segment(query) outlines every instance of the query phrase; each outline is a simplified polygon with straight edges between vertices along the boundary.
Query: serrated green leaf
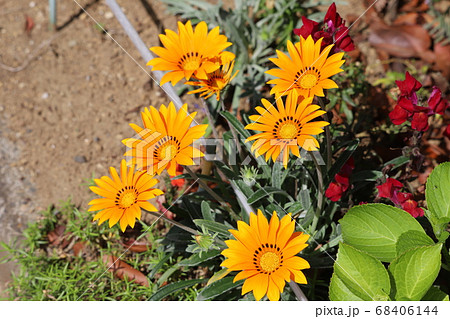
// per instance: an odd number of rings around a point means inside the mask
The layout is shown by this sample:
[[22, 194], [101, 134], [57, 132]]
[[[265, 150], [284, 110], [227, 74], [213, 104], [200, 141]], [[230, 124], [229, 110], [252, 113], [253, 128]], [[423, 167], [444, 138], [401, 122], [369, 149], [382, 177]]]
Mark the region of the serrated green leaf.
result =
[[157, 301], [162, 299], [165, 297], [182, 289], [187, 288], [202, 282], [206, 281], [206, 279], [192, 279], [194, 280], [189, 280], [172, 283], [165, 286], [161, 288], [154, 294], [149, 298], [149, 301]]
[[431, 286], [429, 290], [427, 292], [422, 298], [421, 301], [449, 301], [449, 296], [437, 287], [435, 286]]
[[211, 213], [211, 209], [209, 203], [206, 201], [202, 201], [201, 206], [201, 208], [203, 219], [207, 220], [214, 221], [214, 220]]
[[[342, 243], [340, 243], [336, 262], [334, 266], [334, 271], [348, 290], [359, 298], [366, 301], [377, 300], [387, 300], [390, 289], [390, 282], [388, 273], [382, 263], [375, 258], [349, 245]], [[342, 287], [339, 288], [343, 291]]]
[[405, 252], [412, 249], [423, 246], [429, 246], [435, 244], [431, 238], [423, 232], [413, 231], [408, 231], [402, 234], [401, 234], [397, 242], [397, 246], [396, 248], [397, 252], [397, 256], [399, 256]]
[[363, 301], [363, 299], [362, 299], [352, 292], [344, 283], [335, 272], [334, 272], [331, 278], [329, 290], [329, 295], [330, 301]]
[[203, 219], [194, 219], [193, 221], [197, 226], [201, 227], [203, 226], [208, 230], [224, 235], [228, 237], [230, 236], [230, 232], [227, 230], [230, 229], [230, 228], [223, 224], [213, 221], [211, 221]]
[[389, 265], [388, 270], [392, 277], [392, 285], [391, 298], [397, 300], [410, 300], [414, 301], [419, 300], [423, 297], [430, 288], [438, 275], [441, 265], [441, 258], [440, 251], [443, 244], [432, 245], [434, 246], [420, 247], [408, 251], [398, 257]]
[[426, 187], [426, 197], [428, 209], [438, 220], [442, 218], [450, 218], [450, 196], [449, 198], [450, 190], [450, 162], [446, 162], [441, 164], [434, 169], [431, 173], [427, 180]]
[[234, 283], [233, 282], [234, 277], [229, 276], [221, 279], [214, 282], [202, 289], [202, 291], [198, 294], [197, 299], [197, 300], [202, 301], [211, 299], [220, 295], [243, 284], [244, 280], [241, 280]]
[[195, 266], [213, 258], [221, 254], [221, 250], [211, 250], [206, 252], [202, 252], [200, 257], [200, 253], [193, 254], [193, 255], [188, 258], [183, 260], [178, 263], [178, 266]]
[[342, 234], [345, 243], [350, 245], [375, 257], [384, 262], [389, 262], [397, 257], [397, 241], [402, 234], [408, 231], [413, 230], [425, 233], [420, 224], [408, 213], [398, 208], [382, 204], [367, 204], [363, 205], [355, 206], [349, 210], [343, 218], [339, 221], [342, 227]]
[[280, 193], [278, 194], [283, 194], [288, 197], [289, 197], [289, 194], [282, 190], [274, 187], [267, 186], [260, 189], [259, 189], [255, 192], [249, 197], [248, 198], [248, 202], [250, 205], [265, 197], [270, 195], [271, 194]]

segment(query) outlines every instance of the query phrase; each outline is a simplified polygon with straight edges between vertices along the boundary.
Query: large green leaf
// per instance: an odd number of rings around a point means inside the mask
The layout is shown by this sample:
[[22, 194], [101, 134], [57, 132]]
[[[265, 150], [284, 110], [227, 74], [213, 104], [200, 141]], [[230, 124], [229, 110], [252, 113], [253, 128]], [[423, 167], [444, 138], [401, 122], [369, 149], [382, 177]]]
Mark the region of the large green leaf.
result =
[[396, 258], [389, 266], [388, 270], [392, 277], [392, 286], [391, 298], [398, 300], [420, 300], [425, 295], [432, 285], [438, 274], [441, 266], [441, 258], [440, 251], [443, 244], [439, 244], [431, 246], [419, 247], [408, 251]]
[[352, 292], [343, 282], [340, 278], [335, 272], [332, 276], [330, 283], [329, 292], [329, 297], [331, 301], [363, 301], [363, 299], [362, 299]]
[[404, 233], [412, 230], [424, 233], [424, 231], [420, 224], [408, 213], [398, 208], [382, 204], [368, 204], [352, 207], [340, 221], [342, 227], [342, 231], [344, 242], [375, 257], [384, 262], [389, 262], [398, 256], [396, 247], [399, 237]]
[[415, 231], [407, 231], [400, 236], [397, 243], [397, 255], [399, 256], [405, 252], [412, 249], [423, 246], [427, 246], [434, 245], [433, 240], [427, 235], [423, 232]]
[[194, 285], [203, 282], [207, 280], [205, 279], [192, 279], [194, 280], [189, 280], [172, 283], [165, 286], [160, 289], [148, 299], [151, 301], [157, 301], [171, 294], [180, 290]]
[[426, 185], [426, 197], [428, 208], [438, 219], [444, 217], [450, 218], [450, 161], [445, 163], [441, 164], [434, 169], [428, 178]]
[[[337, 300], [343, 300], [346, 298], [353, 298], [352, 295], [356, 296], [354, 300], [387, 300], [390, 289], [390, 282], [388, 273], [383, 265], [380, 261], [373, 257], [348, 245], [340, 243], [336, 262], [334, 266], [334, 272], [339, 278], [332, 289], [333, 297]], [[339, 296], [340, 293], [344, 295]]]
[[236, 281], [238, 282], [233, 282], [234, 277], [229, 276], [216, 281], [215, 281], [209, 285], [204, 288], [197, 296], [197, 300], [201, 301], [206, 300], [213, 298], [222, 294], [243, 284], [244, 280]]
[[430, 288], [424, 296], [422, 297], [421, 301], [449, 301], [449, 296], [437, 287], [433, 286], [430, 287]]
[[427, 214], [427, 217], [432, 225], [437, 237], [439, 237], [442, 231], [441, 227], [436, 227], [436, 224], [439, 220], [441, 224], [450, 221], [450, 162], [446, 162], [441, 164], [435, 168], [427, 179], [426, 188], [426, 198], [429, 212], [431, 219]]

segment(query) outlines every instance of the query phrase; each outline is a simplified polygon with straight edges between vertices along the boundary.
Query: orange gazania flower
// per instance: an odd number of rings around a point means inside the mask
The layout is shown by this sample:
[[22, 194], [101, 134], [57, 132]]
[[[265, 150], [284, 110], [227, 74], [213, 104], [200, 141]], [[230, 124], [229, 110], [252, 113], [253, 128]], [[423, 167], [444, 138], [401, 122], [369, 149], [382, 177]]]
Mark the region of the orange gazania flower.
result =
[[264, 107], [255, 107], [259, 115], [253, 115], [249, 117], [254, 123], [248, 124], [245, 128], [251, 130], [255, 130], [263, 132], [248, 137], [246, 141], [256, 140], [250, 149], [255, 152], [256, 157], [265, 154], [266, 163], [271, 157], [274, 162], [282, 152], [282, 162], [286, 169], [290, 152], [300, 158], [300, 153], [299, 148], [301, 147], [309, 151], [316, 151], [319, 147], [319, 143], [313, 136], [323, 132], [323, 127], [330, 124], [324, 121], [310, 122], [325, 113], [318, 105], [312, 104], [313, 97], [302, 99], [294, 90], [286, 97], [286, 104], [284, 104], [282, 98], [278, 96], [276, 102], [277, 107], [273, 106], [270, 102], [264, 99], [261, 100]]
[[241, 271], [234, 277], [234, 282], [245, 279], [242, 289], [242, 295], [252, 290], [256, 300], [260, 300], [266, 294], [271, 301], [279, 300], [280, 294], [283, 290], [286, 282], [294, 281], [305, 285], [307, 281], [301, 270], [310, 268], [309, 263], [304, 259], [296, 255], [307, 246], [308, 235], [301, 232], [295, 232], [295, 223], [289, 213], [280, 220], [274, 210], [270, 224], [259, 209], [257, 215], [250, 213], [250, 226], [241, 220], [237, 222], [238, 230], [229, 230], [237, 240], [225, 240], [227, 247], [221, 254], [228, 258], [222, 262], [221, 266], [227, 267], [229, 271]]
[[94, 217], [94, 221], [99, 219], [99, 225], [108, 219], [110, 228], [119, 221], [121, 230], [124, 231], [128, 225], [133, 229], [136, 219], [140, 220], [141, 216], [141, 208], [150, 211], [158, 211], [148, 200], [164, 193], [159, 189], [151, 188], [159, 181], [145, 171], [135, 172], [133, 165], [127, 172], [126, 160], [121, 160], [120, 177], [114, 167], [110, 167], [110, 173], [112, 177], [104, 176], [99, 179], [94, 180], [97, 185], [89, 188], [96, 194], [103, 197], [95, 199], [89, 202], [90, 207], [88, 211], [99, 211]]
[[287, 46], [290, 57], [284, 53], [277, 50], [278, 57], [269, 59], [280, 68], [278, 69], [272, 69], [265, 72], [278, 78], [266, 82], [269, 84], [275, 84], [270, 93], [286, 95], [289, 91], [294, 90], [301, 96], [307, 97], [324, 96], [323, 89], [338, 88], [337, 84], [329, 78], [334, 75], [343, 71], [340, 67], [346, 60], [342, 60], [344, 52], [337, 53], [327, 57], [333, 45], [329, 45], [321, 52], [321, 46], [322, 38], [315, 42], [310, 35], [306, 40], [300, 36], [300, 42], [293, 44], [288, 40]]
[[146, 64], [152, 66], [154, 70], [168, 71], [161, 80], [161, 85], [170, 81], [174, 85], [184, 77], [187, 81], [193, 76], [198, 79], [208, 79], [207, 74], [216, 71], [220, 66], [219, 59], [223, 63], [227, 63], [234, 59], [234, 54], [223, 50], [233, 43], [227, 42], [227, 37], [223, 35], [219, 35], [219, 27], [217, 26], [208, 33], [207, 24], [203, 21], [196, 26], [194, 31], [189, 20], [185, 25], [178, 21], [178, 34], [171, 30], [167, 30], [165, 35], [160, 34], [160, 39], [165, 47], [153, 47], [149, 49], [160, 57], [152, 59]]
[[166, 168], [169, 175], [174, 176], [176, 175], [177, 164], [184, 165], [194, 165], [193, 159], [201, 157], [204, 155], [200, 150], [191, 146], [194, 141], [201, 138], [206, 130], [207, 124], [197, 125], [191, 128], [190, 125], [196, 115], [196, 111], [190, 115], [187, 111], [187, 104], [184, 104], [178, 112], [171, 101], [168, 106], [161, 105], [159, 111], [152, 106], [146, 109], [141, 113], [144, 129], [134, 124], [129, 124], [137, 133], [137, 138], [129, 138], [122, 141], [128, 148], [127, 152], [124, 154], [129, 160], [128, 164], [135, 164], [138, 170], [142, 169], [146, 170], [151, 174], [161, 174]]
[[212, 73], [207, 74], [207, 79], [204, 79], [186, 82], [186, 84], [196, 86], [200, 86], [200, 88], [188, 92], [188, 94], [200, 93], [201, 92], [200, 96], [206, 96], [203, 98], [207, 99], [215, 93], [217, 101], [221, 100], [220, 99], [220, 93], [238, 73], [238, 70], [232, 75], [234, 64], [234, 60], [232, 63], [228, 63], [222, 66], [217, 70]]

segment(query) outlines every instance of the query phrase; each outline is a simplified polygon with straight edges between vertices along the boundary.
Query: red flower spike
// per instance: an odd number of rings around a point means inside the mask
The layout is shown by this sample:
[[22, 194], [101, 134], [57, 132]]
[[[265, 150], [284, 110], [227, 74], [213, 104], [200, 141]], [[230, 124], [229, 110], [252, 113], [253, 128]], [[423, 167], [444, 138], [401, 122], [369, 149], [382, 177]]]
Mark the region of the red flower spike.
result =
[[398, 192], [403, 186], [403, 184], [399, 181], [395, 179], [391, 178], [387, 178], [385, 183], [380, 185], [376, 186], [379, 192], [378, 197], [393, 199], [395, 192]]
[[350, 185], [350, 181], [349, 178], [354, 168], [354, 161], [351, 156], [348, 161], [344, 164], [339, 173], [335, 175], [335, 181], [330, 184], [325, 193], [326, 197], [335, 202], [340, 200], [345, 191], [347, 191]]
[[399, 125], [403, 123], [407, 120], [409, 116], [407, 111], [398, 104], [397, 104], [394, 109], [394, 110], [389, 113], [389, 117], [390, 117], [392, 123], [396, 125]]
[[331, 44], [335, 44], [330, 53], [331, 54], [341, 51], [347, 52], [356, 49], [351, 38], [348, 34], [348, 29], [345, 25], [345, 21], [340, 16], [337, 12], [335, 2], [329, 7], [322, 23], [318, 23], [302, 16], [303, 26], [298, 29], [294, 29], [294, 33], [299, 36], [301, 36], [306, 39], [310, 34], [315, 42], [316, 41], [321, 38], [323, 38], [321, 45], [321, 49]]
[[428, 105], [434, 112], [438, 114], [443, 115], [445, 111], [449, 106], [449, 102], [446, 100], [442, 98], [442, 94], [440, 90], [440, 89], [435, 86], [433, 86], [433, 90], [428, 100]]
[[411, 199], [407, 199], [402, 205], [402, 209], [409, 213], [412, 217], [416, 218], [420, 216], [420, 217], [424, 215], [424, 211], [421, 208], [417, 207], [417, 202]]
[[333, 32], [344, 23], [345, 23], [337, 12], [335, 3], [333, 2], [328, 9], [328, 10], [324, 18], [324, 22], [325, 24], [331, 32]]
[[411, 123], [411, 128], [418, 131], [427, 131], [429, 127], [428, 119], [428, 115], [426, 113], [420, 112], [416, 112], [418, 113], [414, 113]]
[[307, 39], [309, 35], [313, 36], [312, 35], [319, 31], [319, 23], [309, 19], [302, 15], [302, 19], [303, 25], [301, 28], [293, 30], [295, 35], [301, 36], [305, 39]]
[[356, 48], [351, 38], [348, 33], [348, 28], [344, 26], [341, 26], [337, 31], [335, 35], [336, 42], [335, 46], [341, 50], [347, 52], [352, 51]]
[[409, 99], [411, 99], [412, 103], [417, 104], [417, 97], [415, 93], [417, 91], [422, 87], [421, 83], [418, 81], [407, 72], [406, 71], [405, 80], [403, 81], [395, 81], [401, 92], [401, 96], [403, 96]]
[[402, 205], [407, 201], [412, 199], [413, 198], [412, 194], [403, 192], [397, 192], [396, 194], [397, 202], [401, 205]]
[[343, 191], [342, 187], [343, 186], [338, 183], [334, 182], [331, 182], [325, 193], [325, 196], [332, 201], [335, 202], [341, 199], [342, 196], [344, 191]]

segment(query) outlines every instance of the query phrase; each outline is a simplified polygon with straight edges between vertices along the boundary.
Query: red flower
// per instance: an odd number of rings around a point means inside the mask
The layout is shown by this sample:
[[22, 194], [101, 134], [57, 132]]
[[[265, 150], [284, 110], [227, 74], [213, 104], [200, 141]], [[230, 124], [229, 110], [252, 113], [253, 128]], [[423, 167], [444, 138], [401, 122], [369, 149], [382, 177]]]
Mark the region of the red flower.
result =
[[354, 161], [351, 156], [348, 161], [344, 164], [339, 173], [335, 175], [335, 181], [331, 182], [325, 193], [326, 197], [335, 202], [341, 199], [342, 195], [350, 187], [349, 178], [354, 168]]
[[348, 33], [348, 28], [344, 26], [340, 26], [342, 27], [339, 27], [335, 35], [336, 43], [336, 47], [343, 51], [347, 52], [352, 51], [356, 48], [351, 38]]
[[324, 18], [324, 22], [328, 29], [332, 31], [333, 32], [344, 23], [345, 23], [337, 12], [335, 3], [333, 2], [328, 9], [328, 10]]
[[337, 12], [335, 3], [330, 5], [322, 23], [318, 23], [305, 17], [302, 17], [303, 25], [300, 29], [294, 29], [294, 33], [299, 36], [301, 36], [306, 39], [310, 34], [315, 41], [321, 38], [323, 38], [321, 45], [322, 48], [334, 43], [335, 44], [330, 53], [331, 54], [341, 51], [347, 52], [356, 49], [351, 38], [348, 34], [348, 29], [345, 25], [345, 21], [340, 16]]
[[395, 179], [391, 178], [387, 178], [386, 182], [383, 184], [376, 186], [379, 192], [378, 197], [387, 198], [391, 199], [394, 197], [395, 193], [403, 187], [403, 184], [399, 181]]
[[424, 212], [421, 208], [417, 207], [418, 205], [418, 203], [412, 199], [412, 194], [408, 194], [411, 195], [411, 198], [410, 198], [406, 200], [402, 203], [401, 204], [402, 209], [409, 213], [411, 216], [415, 218], [424, 216]]
[[[175, 187], [181, 188], [185, 183], [185, 179], [180, 178], [180, 179], [171, 180], [171, 185]], [[183, 166], [177, 164], [176, 171], [176, 176], [183, 174]]]
[[395, 81], [400, 90], [401, 94], [400, 96], [406, 97], [406, 98], [411, 100], [414, 104], [417, 104], [417, 96], [415, 92], [419, 90], [422, 86], [420, 82], [419, 82], [407, 72], [406, 71], [405, 80], [403, 81]]
[[411, 123], [411, 128], [418, 131], [427, 131], [429, 127], [428, 120], [428, 115], [425, 113], [422, 112], [418, 112], [413, 115]]
[[443, 115], [445, 111], [449, 106], [449, 102], [446, 100], [442, 98], [442, 94], [440, 90], [440, 89], [435, 86], [433, 86], [433, 90], [428, 100], [428, 105], [433, 111], [435, 113]]
[[341, 184], [335, 182], [331, 182], [325, 193], [325, 196], [332, 201], [335, 202], [341, 199], [342, 196], [344, 191]]
[[[302, 27], [298, 29], [294, 29], [294, 34], [301, 36], [306, 39], [309, 35], [312, 35], [319, 31], [319, 23], [316, 22], [312, 20], [308, 19], [304, 16], [302, 16], [303, 27], [302, 25]], [[313, 38], [316, 42], [316, 40], [313, 35]]]
[[394, 110], [389, 113], [389, 117], [390, 117], [392, 123], [396, 125], [399, 125], [403, 123], [407, 120], [409, 116], [408, 112], [404, 108], [399, 105], [401, 104], [397, 104], [394, 108]]

